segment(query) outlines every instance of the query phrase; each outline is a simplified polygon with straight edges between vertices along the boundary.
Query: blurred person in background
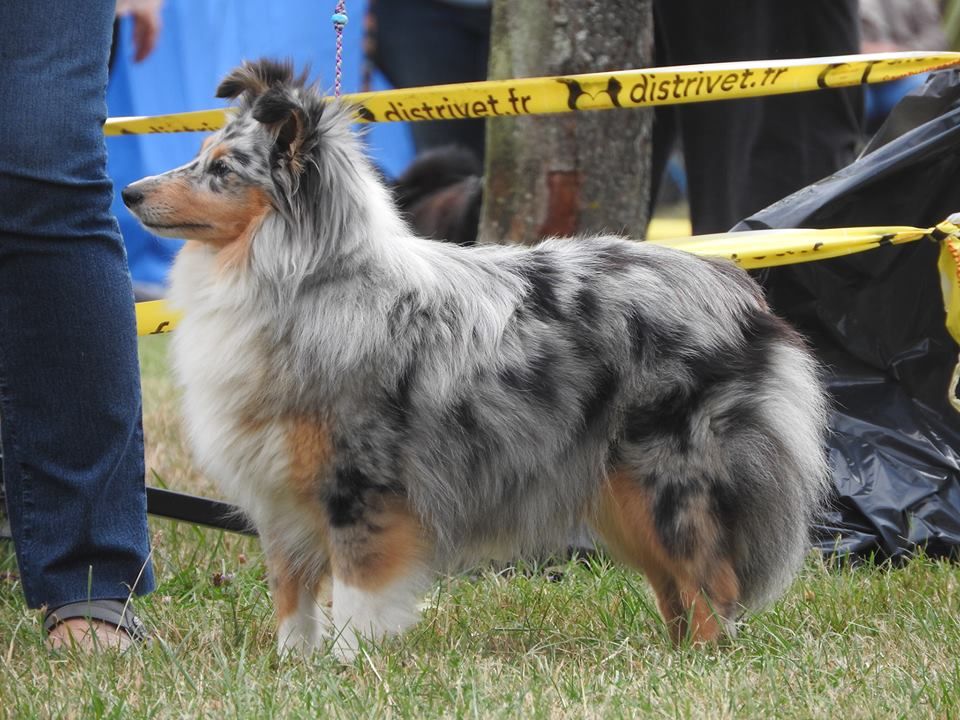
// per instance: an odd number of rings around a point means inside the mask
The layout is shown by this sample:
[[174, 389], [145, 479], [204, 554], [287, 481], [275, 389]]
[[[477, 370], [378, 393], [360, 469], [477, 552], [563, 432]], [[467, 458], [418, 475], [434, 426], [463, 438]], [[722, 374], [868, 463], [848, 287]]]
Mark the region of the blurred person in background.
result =
[[[862, 40], [861, 49], [865, 53], [912, 51], [943, 51], [948, 47], [939, 0], [860, 0], [860, 13]], [[871, 134], [877, 130], [892, 108], [902, 97], [925, 81], [927, 74], [920, 74], [884, 83], [874, 84], [866, 87], [866, 131]]]

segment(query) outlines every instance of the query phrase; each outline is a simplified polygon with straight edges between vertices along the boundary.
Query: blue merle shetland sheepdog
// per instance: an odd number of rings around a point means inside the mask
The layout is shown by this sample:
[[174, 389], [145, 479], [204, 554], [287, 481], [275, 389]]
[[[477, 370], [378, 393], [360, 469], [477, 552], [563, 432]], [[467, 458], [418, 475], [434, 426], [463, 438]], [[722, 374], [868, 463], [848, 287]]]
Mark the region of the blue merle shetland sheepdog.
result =
[[350, 659], [361, 641], [396, 633], [416, 622], [418, 604], [435, 574], [481, 558], [554, 549], [585, 523], [614, 556], [645, 574], [674, 637], [706, 642], [730, 631], [740, 614], [778, 598], [798, 571], [808, 545], [808, 526], [825, 494], [825, 401], [814, 360], [796, 333], [769, 310], [750, 277], [732, 264], [616, 237], [547, 240], [532, 248], [490, 245], [468, 248], [416, 238], [406, 227], [351, 128], [351, 110], [319, 95], [284, 64], [263, 61], [241, 65], [221, 83], [217, 95], [237, 101], [237, 112], [189, 164], [126, 187], [122, 197], [149, 231], [188, 239], [173, 268], [171, 300], [185, 315], [172, 340], [176, 371], [184, 389], [184, 415], [196, 460], [251, 517], [262, 538], [278, 620], [280, 649], [328, 647]]

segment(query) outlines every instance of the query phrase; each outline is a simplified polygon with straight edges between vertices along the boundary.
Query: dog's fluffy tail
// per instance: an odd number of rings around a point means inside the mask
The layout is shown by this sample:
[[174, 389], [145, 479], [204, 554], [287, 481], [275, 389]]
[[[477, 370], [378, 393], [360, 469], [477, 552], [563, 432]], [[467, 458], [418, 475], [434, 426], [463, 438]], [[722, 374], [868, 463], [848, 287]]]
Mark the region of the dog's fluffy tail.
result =
[[810, 546], [810, 529], [815, 517], [822, 511], [829, 487], [829, 476], [824, 447], [827, 419], [827, 403], [816, 361], [797, 338], [771, 347], [769, 371], [755, 390], [760, 428], [767, 430], [745, 446], [748, 452], [733, 453], [731, 466], [743, 486], [738, 494], [744, 505], [738, 512], [739, 522], [733, 539], [735, 560], [741, 589], [740, 604], [749, 609], [762, 607], [780, 596], [795, 576]]

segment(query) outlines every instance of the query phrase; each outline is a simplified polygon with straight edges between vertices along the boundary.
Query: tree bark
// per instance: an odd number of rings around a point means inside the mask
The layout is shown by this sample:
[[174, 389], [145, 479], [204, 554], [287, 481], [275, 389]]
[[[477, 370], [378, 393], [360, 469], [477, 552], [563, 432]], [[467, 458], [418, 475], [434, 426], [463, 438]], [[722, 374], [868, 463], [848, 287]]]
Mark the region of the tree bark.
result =
[[[479, 241], [532, 243], [552, 235], [611, 233], [644, 238], [649, 213], [651, 110], [635, 108], [495, 119], [487, 121], [484, 198]], [[651, 0], [605, 0], [587, 3], [577, 0], [494, 0], [489, 71], [490, 79], [560, 75], [647, 67], [652, 64], [653, 44]]]

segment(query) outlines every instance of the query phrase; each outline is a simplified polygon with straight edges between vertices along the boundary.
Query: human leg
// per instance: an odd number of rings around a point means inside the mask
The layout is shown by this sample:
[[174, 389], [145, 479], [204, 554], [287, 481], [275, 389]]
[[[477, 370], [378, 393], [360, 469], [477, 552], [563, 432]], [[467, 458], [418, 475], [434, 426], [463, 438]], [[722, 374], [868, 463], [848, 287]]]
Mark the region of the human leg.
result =
[[0, 405], [4, 479], [12, 531], [25, 595], [30, 607], [53, 607], [89, 599], [118, 599], [153, 589], [146, 522], [139, 377], [131, 284], [116, 222], [110, 212], [112, 188], [105, 171], [106, 157], [101, 125], [106, 113], [104, 100], [114, 3], [110, 0], [78, 4], [62, 0], [41, 3], [17, 0], [0, 4], [0, 25], [5, 31], [0, 52], [0, 216]]
[[[746, 216], [842, 167], [853, 158], [854, 146], [859, 136], [860, 90], [856, 88], [738, 100], [690, 104], [677, 108], [687, 172], [692, 224], [695, 233], [724, 232]], [[734, 7], [728, 3], [699, 4], [690, 0], [655, 0], [658, 64], [665, 65], [837, 55], [857, 52], [856, 0], [802, 2], [795, 0], [773, 4], [760, 0], [745, 0]]]

